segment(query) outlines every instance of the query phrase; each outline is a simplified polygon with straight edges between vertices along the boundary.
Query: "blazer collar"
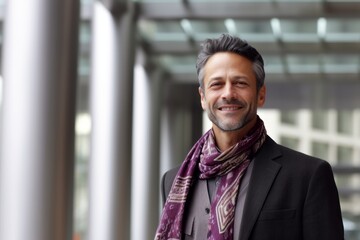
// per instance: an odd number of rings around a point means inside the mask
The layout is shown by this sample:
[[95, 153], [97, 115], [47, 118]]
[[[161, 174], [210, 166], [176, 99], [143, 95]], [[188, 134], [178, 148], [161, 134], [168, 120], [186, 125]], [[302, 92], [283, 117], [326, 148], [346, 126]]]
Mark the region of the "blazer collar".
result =
[[279, 171], [280, 171], [281, 165], [273, 160], [281, 155], [278, 145], [268, 136], [263, 145], [253, 160], [254, 161], [254, 166], [249, 185], [247, 196], [244, 207], [242, 220], [242, 224], [240, 230], [240, 239], [249, 239], [250, 235], [255, 223], [257, 220], [263, 205], [273, 183]]

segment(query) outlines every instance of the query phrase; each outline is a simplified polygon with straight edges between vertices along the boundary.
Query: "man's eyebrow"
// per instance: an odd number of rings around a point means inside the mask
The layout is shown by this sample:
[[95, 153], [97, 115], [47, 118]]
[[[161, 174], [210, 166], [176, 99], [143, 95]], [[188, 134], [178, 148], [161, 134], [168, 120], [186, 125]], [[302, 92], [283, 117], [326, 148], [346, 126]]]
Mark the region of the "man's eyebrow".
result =
[[215, 77], [210, 77], [209, 79], [209, 83], [211, 81], [221, 80], [224, 79], [220, 76], [213, 76]]
[[233, 79], [244, 79], [248, 80], [249, 79], [248, 76], [244, 75], [236, 75], [231, 78]]
[[224, 79], [220, 76], [212, 76], [214, 77], [209, 77], [208, 84], [209, 84], [215, 81], [221, 81]]

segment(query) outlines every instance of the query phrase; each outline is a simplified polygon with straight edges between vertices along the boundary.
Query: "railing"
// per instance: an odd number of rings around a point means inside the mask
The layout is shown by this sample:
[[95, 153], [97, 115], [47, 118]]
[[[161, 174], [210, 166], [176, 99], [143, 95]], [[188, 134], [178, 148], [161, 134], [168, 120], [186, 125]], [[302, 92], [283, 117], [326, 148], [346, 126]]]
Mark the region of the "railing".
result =
[[[360, 166], [340, 165], [336, 165], [332, 167], [335, 175], [347, 175], [358, 174], [360, 177]], [[355, 188], [353, 187], [346, 187], [342, 186], [338, 188], [339, 194], [340, 195], [344, 197], [348, 197], [348, 196], [360, 194], [360, 187]]]

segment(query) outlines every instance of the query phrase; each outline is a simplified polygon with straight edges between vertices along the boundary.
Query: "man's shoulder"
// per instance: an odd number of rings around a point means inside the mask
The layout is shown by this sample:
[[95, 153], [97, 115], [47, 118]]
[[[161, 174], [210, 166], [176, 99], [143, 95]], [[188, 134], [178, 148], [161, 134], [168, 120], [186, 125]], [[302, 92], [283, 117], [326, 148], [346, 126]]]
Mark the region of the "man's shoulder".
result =
[[305, 165], [309, 167], [314, 167], [325, 164], [325, 165], [329, 164], [328, 162], [323, 159], [313, 156], [310, 155], [288, 147], [277, 143], [269, 137], [268, 137], [267, 141], [268, 145], [267, 152], [276, 152], [278, 153], [274, 155], [276, 161], [286, 165], [288, 164], [295, 165], [302, 164], [300, 165]]
[[181, 166], [177, 166], [165, 172], [162, 178], [162, 185], [164, 197], [166, 198], [168, 194], [169, 193], [172, 186], [174, 180], [180, 167]]
[[314, 170], [322, 166], [326, 165], [330, 166], [329, 162], [323, 159], [295, 150], [282, 145], [278, 145], [280, 150], [282, 154], [282, 158], [279, 159], [280, 162], [285, 165], [289, 164], [298, 167], [300, 167], [298, 170], [302, 169], [301, 168], [306, 169], [312, 169]]
[[179, 171], [180, 166], [181, 165], [177, 166], [165, 172], [163, 176], [164, 180], [164, 181], [168, 181], [172, 183], [178, 171]]

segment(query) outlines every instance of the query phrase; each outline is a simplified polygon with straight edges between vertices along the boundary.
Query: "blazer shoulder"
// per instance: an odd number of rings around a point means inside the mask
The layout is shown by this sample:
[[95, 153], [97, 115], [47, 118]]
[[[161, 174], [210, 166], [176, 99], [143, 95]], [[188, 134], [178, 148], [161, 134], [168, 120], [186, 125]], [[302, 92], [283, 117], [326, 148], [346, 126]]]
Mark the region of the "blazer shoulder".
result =
[[322, 166], [330, 167], [329, 162], [323, 159], [318, 158], [301, 152], [287, 147], [283, 145], [277, 143], [269, 137], [268, 138], [263, 152], [266, 153], [266, 156], [270, 156], [275, 162], [280, 163], [283, 167], [287, 166], [289, 167], [293, 166], [297, 170], [305, 169], [309, 170], [311, 169], [315, 170]]
[[[329, 162], [323, 159], [306, 154], [286, 147], [281, 145], [278, 145], [282, 156], [278, 159], [275, 161], [279, 162], [284, 168], [286, 166], [298, 173], [305, 174], [305, 175], [310, 174], [310, 175], [314, 174], [318, 171], [320, 170], [324, 170], [332, 173], [332, 168]], [[304, 173], [306, 172], [307, 174]]]
[[290, 157], [296, 159], [300, 159], [306, 161], [310, 161], [316, 165], [325, 163], [329, 163], [323, 159], [313, 156], [307, 154], [287, 147], [282, 145], [278, 145], [281, 152], [283, 156], [288, 157]]
[[177, 167], [171, 169], [165, 172], [163, 176], [162, 177], [161, 184], [161, 188], [163, 203], [165, 202], [168, 195], [170, 191], [174, 180], [180, 167], [181, 166], [177, 166]]

